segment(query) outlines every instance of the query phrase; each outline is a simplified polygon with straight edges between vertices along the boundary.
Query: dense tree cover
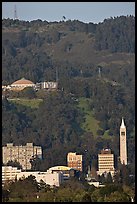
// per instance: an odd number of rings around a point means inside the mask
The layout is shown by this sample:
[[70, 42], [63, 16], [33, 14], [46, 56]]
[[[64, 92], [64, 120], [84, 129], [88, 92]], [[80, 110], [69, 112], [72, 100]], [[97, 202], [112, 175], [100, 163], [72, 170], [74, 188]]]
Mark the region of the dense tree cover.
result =
[[22, 167], [18, 161], [17, 160], [13, 161], [11, 161], [13, 160], [9, 161], [6, 163], [6, 167], [7, 166], [17, 167], [18, 169], [22, 169]]
[[[38, 183], [36, 182], [35, 177], [31, 176], [29, 176], [29, 177], [25, 179], [24, 178], [17, 180], [19, 181], [12, 182], [7, 185], [7, 184], [4, 185], [2, 191], [2, 198], [3, 202], [37, 202], [91, 202], [125, 202], [130, 202], [132, 197], [133, 199], [135, 195], [134, 189], [126, 185], [116, 184], [106, 184], [105, 187], [97, 188], [92, 185], [92, 186], [88, 185], [86, 182], [84, 183], [78, 180], [74, 177], [71, 178], [71, 179], [64, 182], [59, 186], [61, 187], [54, 187], [52, 188], [43, 181], [42, 180]], [[29, 193], [28, 191], [29, 188]]]
[[[2, 141], [3, 145], [9, 142], [19, 145], [25, 145], [28, 141], [43, 146], [43, 160], [40, 165], [40, 169], [44, 170], [54, 165], [66, 165], [66, 155], [68, 151], [75, 151], [83, 154], [85, 161], [85, 172], [93, 157], [96, 157], [100, 150], [107, 146], [113, 149], [114, 153], [119, 156], [119, 128], [122, 116], [125, 119], [127, 128], [128, 156], [128, 160], [131, 164], [134, 173], [135, 149], [135, 76], [134, 35], [134, 16], [129, 16], [125, 17], [121, 16], [116, 18], [105, 19], [103, 23], [95, 24], [91, 23], [87, 24], [75, 20], [73, 21], [50, 22], [37, 20], [31, 22], [8, 19], [2, 19], [2, 85], [9, 84], [23, 77], [32, 80], [34, 83], [42, 81], [56, 80], [56, 73], [58, 70], [59, 86], [59, 92], [47, 93], [41, 91], [35, 92], [30, 88], [24, 90], [19, 93], [11, 92], [5, 94], [9, 97], [43, 98], [44, 99], [39, 108], [32, 109], [29, 107], [13, 103], [5, 99], [2, 102]], [[93, 112], [95, 117], [99, 122], [100, 127], [97, 138], [90, 132], [86, 132], [81, 128], [81, 124], [84, 120], [84, 113], [78, 108], [78, 104], [81, 97], [89, 100], [89, 107]], [[104, 132], [109, 132], [110, 139], [103, 139]], [[61, 155], [57, 159], [56, 155]]]
[[[14, 103], [3, 98], [2, 109], [2, 142], [4, 146], [7, 142], [12, 142], [16, 145], [25, 145], [28, 141], [32, 142], [36, 145], [41, 145], [43, 149], [43, 161], [34, 161], [32, 169], [43, 170], [55, 165], [66, 165], [66, 156], [69, 151], [79, 152], [83, 155], [84, 163], [84, 172], [87, 172], [87, 167], [90, 163], [94, 156], [97, 161], [97, 155], [103, 147], [107, 147], [111, 148], [118, 157], [119, 153], [119, 129], [120, 119], [116, 120], [118, 123], [117, 132], [116, 130], [116, 126], [114, 126], [114, 132], [116, 131], [116, 135], [112, 135], [112, 139], [104, 139], [102, 135], [98, 135], [97, 139], [91, 132], [86, 132], [82, 129], [80, 124], [84, 119], [84, 115], [78, 107], [78, 101], [76, 101], [73, 95], [63, 92], [58, 92], [47, 93], [44, 100], [40, 103], [39, 108], [32, 109], [29, 107]], [[128, 161], [134, 164], [134, 162], [135, 156], [134, 138], [128, 136], [128, 148], [129, 146], [128, 155]], [[132, 175], [134, 172], [134, 165], [132, 167]], [[57, 157], [56, 155], [61, 155]]]
[[96, 30], [96, 37], [95, 35], [96, 41], [95, 47], [99, 50], [109, 49], [112, 52], [134, 52], [135, 50], [135, 17], [133, 16], [119, 16], [121, 17], [106, 19], [102, 22], [104, 23], [99, 23]]
[[[93, 74], [91, 70], [87, 70], [88, 62], [90, 62], [88, 69], [93, 69], [98, 64], [97, 53], [94, 49], [94, 46], [101, 50], [107, 49], [114, 52], [134, 52], [135, 25], [135, 20], [133, 16], [123, 16], [112, 19], [105, 19], [103, 23], [95, 24], [91, 23], [87, 24], [76, 20], [73, 21], [69, 20], [65, 22], [51, 22], [49, 23], [45, 21], [37, 20], [29, 22], [10, 19], [3, 19], [2, 22], [2, 64], [3, 68], [2, 71], [2, 76], [3, 83], [11, 83], [21, 77], [25, 77], [30, 79], [35, 82], [46, 79], [52, 81], [55, 77], [55, 67], [62, 67], [63, 71], [63, 78], [67, 73], [76, 74], [80, 74], [82, 70], [84, 76]], [[64, 67], [66, 67], [66, 61], [69, 65], [68, 70], [65, 71]], [[102, 56], [100, 56], [100, 60], [103, 60]], [[60, 70], [61, 77], [62, 75], [62, 71]], [[64, 55], [65, 59], [62, 59]]]

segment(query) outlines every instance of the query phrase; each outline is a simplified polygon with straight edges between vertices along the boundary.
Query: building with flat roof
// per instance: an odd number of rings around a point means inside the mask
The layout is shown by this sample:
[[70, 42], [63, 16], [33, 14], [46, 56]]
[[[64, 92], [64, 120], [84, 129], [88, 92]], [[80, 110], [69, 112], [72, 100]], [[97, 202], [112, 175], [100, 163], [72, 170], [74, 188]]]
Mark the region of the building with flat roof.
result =
[[17, 176], [17, 174], [21, 172], [21, 169], [17, 169], [17, 167], [7, 166], [2, 166], [2, 183], [4, 183], [6, 181], [15, 181], [15, 179]]
[[60, 186], [60, 185], [63, 181], [63, 176], [62, 172], [52, 172], [49, 170], [45, 171], [47, 172], [33, 171], [21, 171], [21, 169], [17, 169], [17, 167], [7, 166], [2, 166], [2, 181], [3, 185], [6, 181], [15, 181], [15, 179], [19, 180], [20, 179], [24, 179], [31, 175], [34, 176], [35, 176], [35, 178], [38, 183], [42, 180], [47, 184], [51, 186], [51, 187], [56, 186]]
[[83, 166], [83, 162], [82, 155], [78, 155], [75, 153], [69, 152], [67, 155], [67, 161], [68, 167], [81, 171], [84, 169], [82, 168]]
[[58, 82], [52, 81], [46, 81], [42, 82], [36, 83], [36, 88], [37, 90], [41, 89], [50, 90], [50, 91], [53, 90], [57, 90], [58, 88]]
[[7, 143], [7, 145], [2, 147], [3, 163], [3, 164], [7, 164], [8, 161], [15, 161], [15, 160], [21, 164], [22, 168], [22, 169], [26, 170], [30, 170], [31, 168], [30, 158], [31, 159], [32, 159], [37, 156], [37, 157], [42, 159], [42, 148], [39, 146], [33, 146], [33, 143], [27, 143], [26, 146], [21, 146], [23, 145], [18, 146], [14, 146], [13, 143]]
[[105, 174], [110, 172], [113, 178], [115, 170], [114, 167], [114, 153], [113, 155], [110, 149], [103, 149], [99, 155], [98, 153], [98, 169], [97, 174], [100, 175]]
[[48, 169], [48, 170], [53, 173], [54, 172], [61, 172], [63, 175], [64, 180], [67, 179], [69, 179], [70, 175], [70, 172], [71, 168], [67, 166], [55, 166]]
[[47, 184], [51, 186], [51, 187], [56, 186], [58, 186], [58, 188], [63, 181], [63, 174], [60, 172], [52, 172], [48, 170], [46, 172], [34, 171], [29, 172], [25, 172], [23, 171], [17, 174], [17, 180], [19, 180], [21, 178], [26, 178], [31, 175], [34, 176], [35, 176], [35, 178], [38, 183], [42, 180]]

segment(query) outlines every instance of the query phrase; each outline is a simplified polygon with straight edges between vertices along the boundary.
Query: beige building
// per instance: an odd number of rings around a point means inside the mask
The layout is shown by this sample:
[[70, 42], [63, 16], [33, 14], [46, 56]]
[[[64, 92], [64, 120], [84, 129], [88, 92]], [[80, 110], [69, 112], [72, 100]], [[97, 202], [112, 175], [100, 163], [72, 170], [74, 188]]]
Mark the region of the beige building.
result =
[[14, 181], [17, 176], [17, 174], [21, 172], [21, 169], [17, 169], [17, 167], [7, 166], [2, 166], [2, 183], [4, 183], [6, 181]]
[[69, 179], [70, 175], [70, 172], [71, 168], [67, 166], [56, 166], [49, 168], [49, 171], [53, 173], [56, 172], [61, 172], [63, 174], [63, 178], [64, 180]]
[[115, 172], [114, 165], [114, 154], [112, 154], [110, 149], [103, 149], [101, 152], [101, 154], [98, 154], [98, 169], [97, 173], [98, 175], [102, 175], [104, 173], [108, 173], [110, 172], [113, 178], [114, 174], [114, 170]]
[[10, 85], [7, 86], [7, 89], [16, 91], [20, 91], [27, 87], [33, 87], [34, 89], [35, 85], [32, 81], [31, 81], [24, 78], [21, 78], [21, 79], [14, 82]]
[[126, 136], [126, 126], [125, 126], [123, 118], [122, 117], [122, 122], [120, 128], [120, 160], [121, 164], [123, 164], [127, 165], [127, 151]]
[[58, 86], [58, 82], [50, 81], [49, 82], [43, 81], [45, 82], [36, 83], [36, 89], [38, 89], [38, 90], [40, 89], [51, 90], [49, 91], [53, 90], [57, 90]]
[[51, 187], [56, 186], [60, 186], [60, 184], [61, 184], [63, 180], [63, 176], [61, 172], [52, 172], [48, 170], [45, 172], [35, 171], [27, 172], [23, 172], [23, 171], [17, 174], [17, 180], [19, 180], [21, 178], [26, 178], [31, 175], [34, 176], [35, 176], [36, 181], [39, 182], [42, 180], [47, 184], [51, 186]]
[[8, 143], [7, 146], [3, 146], [2, 149], [3, 159], [3, 163], [5, 164], [9, 161], [15, 161], [15, 160], [19, 162], [22, 166], [22, 169], [26, 170], [30, 170], [31, 169], [31, 165], [30, 160], [31, 159], [37, 155], [40, 158], [42, 158], [42, 148], [39, 146], [33, 146], [33, 143], [27, 143], [26, 146], [13, 146], [13, 143]]
[[60, 185], [63, 181], [63, 176], [61, 172], [53, 172], [49, 170], [46, 172], [33, 171], [29, 172], [31, 171], [25, 172], [26, 171], [21, 171], [21, 169], [18, 170], [16, 167], [6, 166], [2, 166], [2, 182], [4, 185], [5, 181], [15, 181], [15, 179], [19, 180], [21, 177], [21, 179], [26, 178], [31, 175], [34, 176], [35, 176], [36, 181], [39, 182], [42, 180], [47, 184], [51, 186], [51, 187], [56, 186], [60, 186]]
[[67, 157], [67, 161], [68, 167], [81, 171], [82, 171], [83, 162], [82, 159], [82, 155], [76, 155], [76, 153], [69, 152], [71, 153], [68, 153]]

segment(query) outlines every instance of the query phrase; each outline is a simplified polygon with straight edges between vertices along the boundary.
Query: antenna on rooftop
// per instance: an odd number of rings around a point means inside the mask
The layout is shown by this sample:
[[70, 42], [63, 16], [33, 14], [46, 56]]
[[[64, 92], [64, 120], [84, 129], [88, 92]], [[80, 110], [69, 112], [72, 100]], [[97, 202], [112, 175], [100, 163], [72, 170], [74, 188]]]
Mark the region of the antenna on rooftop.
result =
[[17, 19], [17, 9], [15, 4], [14, 7], [14, 20]]

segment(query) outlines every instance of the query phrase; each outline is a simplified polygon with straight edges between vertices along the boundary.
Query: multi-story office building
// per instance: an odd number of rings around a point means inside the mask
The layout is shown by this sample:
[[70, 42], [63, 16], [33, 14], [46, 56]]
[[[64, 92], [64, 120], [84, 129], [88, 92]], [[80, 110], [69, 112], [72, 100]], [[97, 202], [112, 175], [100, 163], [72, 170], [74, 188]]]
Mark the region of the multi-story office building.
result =
[[33, 143], [27, 143], [26, 146], [13, 146], [13, 143], [8, 143], [7, 146], [3, 146], [2, 148], [3, 152], [3, 163], [5, 164], [9, 161], [15, 161], [15, 160], [21, 164], [22, 168], [22, 169], [26, 170], [30, 170], [31, 168], [31, 166], [30, 159], [34, 158], [36, 155], [38, 158], [42, 158], [42, 148], [39, 146], [33, 146]]
[[113, 178], [114, 174], [114, 170], [115, 172], [114, 165], [114, 154], [112, 154], [110, 149], [103, 149], [101, 152], [101, 154], [98, 154], [98, 172], [97, 170], [98, 175], [103, 175], [101, 174], [105, 173], [103, 174], [108, 173], [110, 172]]
[[67, 157], [67, 161], [68, 167], [81, 171], [82, 171], [83, 162], [82, 159], [82, 155], [76, 155], [76, 153], [69, 152], [71, 153], [68, 153]]

